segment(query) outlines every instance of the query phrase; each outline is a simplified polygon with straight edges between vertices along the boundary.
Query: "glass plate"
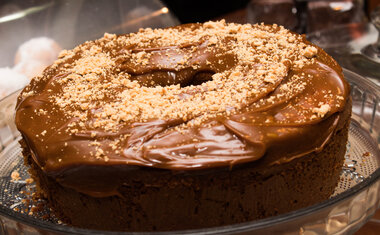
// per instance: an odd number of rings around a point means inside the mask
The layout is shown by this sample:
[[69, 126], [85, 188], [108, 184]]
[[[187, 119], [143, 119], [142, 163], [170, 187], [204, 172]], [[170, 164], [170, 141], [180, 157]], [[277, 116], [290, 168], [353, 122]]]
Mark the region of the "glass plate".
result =
[[[340, 182], [334, 194], [330, 199], [315, 205], [275, 217], [245, 223], [199, 230], [176, 231], [171, 234], [193, 234], [197, 233], [210, 234], [230, 234], [247, 233], [270, 234], [330, 234], [353, 233], [370, 218], [380, 205], [380, 183], [379, 179], [380, 173], [380, 136], [378, 132], [380, 128], [380, 89], [375, 84], [352, 72], [345, 70], [344, 75], [350, 83], [353, 102], [353, 114], [349, 134], [349, 138], [345, 164], [342, 170]], [[33, 207], [39, 206], [39, 202], [33, 202], [31, 199], [35, 184], [26, 183], [29, 177], [21, 155], [21, 150], [18, 142], [20, 136], [13, 122], [14, 108], [18, 93], [15, 93], [0, 101], [0, 186], [2, 190], [0, 194], [0, 234], [110, 234], [119, 234], [115, 232], [95, 231], [75, 228], [63, 224], [53, 218], [45, 219], [44, 214], [49, 213], [49, 208], [43, 208], [39, 213], [33, 212]], [[19, 179], [12, 180], [11, 174], [19, 173]]]

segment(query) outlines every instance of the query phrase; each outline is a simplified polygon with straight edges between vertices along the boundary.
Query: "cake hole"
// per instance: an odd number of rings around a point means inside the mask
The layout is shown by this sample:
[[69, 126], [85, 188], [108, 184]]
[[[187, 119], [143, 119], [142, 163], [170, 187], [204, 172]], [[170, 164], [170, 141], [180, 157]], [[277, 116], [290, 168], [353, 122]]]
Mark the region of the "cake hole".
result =
[[210, 72], [199, 72], [195, 74], [189, 82], [185, 84], [181, 84], [181, 87], [194, 86], [200, 85], [206, 82], [211, 81], [213, 80], [212, 76], [216, 73]]
[[136, 80], [141, 85], [147, 87], [151, 87], [162, 86], [162, 87], [179, 84], [182, 87], [195, 86], [200, 85], [206, 82], [213, 80], [212, 76], [216, 73], [209, 71], [196, 71], [192, 69], [185, 69], [180, 71], [154, 71], [150, 73], [136, 75], [132, 75], [131, 80]]

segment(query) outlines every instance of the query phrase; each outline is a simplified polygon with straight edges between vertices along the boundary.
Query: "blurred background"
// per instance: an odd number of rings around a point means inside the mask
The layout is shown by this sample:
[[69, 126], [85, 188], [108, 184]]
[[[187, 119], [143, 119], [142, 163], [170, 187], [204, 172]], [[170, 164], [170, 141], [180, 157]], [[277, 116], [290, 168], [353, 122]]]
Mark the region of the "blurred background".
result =
[[365, 76], [379, 84], [380, 70], [379, 45], [376, 45], [378, 32], [376, 24], [374, 19], [379, 16], [377, 21], [380, 29], [380, 13], [376, 13], [376, 7], [380, 4], [380, 0], [333, 0], [329, 1], [315, 0], [195, 0], [188, 1], [168, 0], [111, 0], [0, 0], [0, 76], [17, 78], [18, 84], [14, 85], [0, 78], [0, 96], [22, 86], [30, 78], [37, 75], [56, 58], [58, 52], [63, 48], [72, 48], [81, 43], [101, 37], [105, 32], [121, 34], [136, 31], [142, 27], [167, 27], [185, 23], [224, 19], [228, 22], [280, 24], [293, 31], [307, 35], [310, 40], [325, 49], [339, 61], [341, 65]]

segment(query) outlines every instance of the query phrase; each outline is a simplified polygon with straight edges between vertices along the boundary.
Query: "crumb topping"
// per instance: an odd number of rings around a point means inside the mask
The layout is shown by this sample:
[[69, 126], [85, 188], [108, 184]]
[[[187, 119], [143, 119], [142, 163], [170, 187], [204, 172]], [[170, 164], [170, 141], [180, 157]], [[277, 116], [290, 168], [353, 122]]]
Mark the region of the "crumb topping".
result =
[[[155, 29], [142, 29], [138, 32], [119, 36], [107, 33], [101, 39], [83, 44], [71, 50], [61, 52], [60, 57], [52, 67], [65, 76], [55, 76], [55, 82], [62, 86], [61, 92], [51, 95], [50, 100], [64, 110], [67, 116], [78, 118], [78, 126], [87, 126], [91, 128], [102, 128], [109, 131], [116, 130], [120, 124], [145, 121], [155, 119], [181, 119], [185, 121], [193, 119], [191, 126], [223, 113], [229, 115], [251, 103], [263, 93], [268, 93], [286, 77], [290, 69], [299, 69], [313, 62], [318, 49], [304, 43], [302, 36], [298, 36], [280, 26], [227, 24], [223, 21], [207, 22], [202, 25], [181, 28]], [[145, 73], [140, 71], [149, 68], [151, 72], [155, 66], [165, 72], [186, 70], [195, 71], [203, 66], [199, 55], [213, 54], [220, 66], [227, 68], [212, 74], [211, 79], [199, 85], [183, 86], [179, 84], [160, 85], [151, 80], [148, 87], [134, 78]], [[296, 88], [282, 87], [282, 96], [289, 96], [294, 89], [302, 89], [302, 79], [295, 77], [299, 84]], [[233, 58], [233, 62], [227, 62], [225, 54]], [[95, 120], [88, 120], [88, 115], [94, 115]], [[210, 66], [211, 62], [207, 59], [205, 64]], [[72, 127], [71, 132], [77, 132], [76, 128]], [[157, 56], [161, 61], [157, 65]], [[234, 65], [228, 68], [229, 63]], [[153, 48], [158, 48], [159, 53]]]
[[319, 117], [323, 117], [329, 112], [331, 108], [329, 104], [322, 104], [321, 106], [317, 108], [313, 108], [313, 110], [311, 110], [319, 116]]
[[[293, 33], [280, 26], [227, 24], [223, 21], [184, 25], [165, 29], [142, 29], [138, 32], [124, 35], [105, 34], [101, 39], [87, 42], [71, 50], [62, 51], [58, 60], [27, 86], [19, 97], [19, 104], [16, 114], [18, 127], [35, 145], [43, 170], [52, 171], [68, 166], [86, 164], [125, 164], [174, 169], [197, 169], [217, 165], [229, 166], [263, 157], [267, 147], [280, 142], [285, 149], [288, 137], [293, 141], [298, 130], [317, 129], [320, 123], [336, 118], [333, 114], [344, 110], [348, 95], [348, 90], [339, 67], [326, 53], [310, 44], [304, 37]], [[321, 143], [313, 140], [309, 149], [316, 149], [313, 143]], [[304, 130], [297, 139], [303, 139]]]

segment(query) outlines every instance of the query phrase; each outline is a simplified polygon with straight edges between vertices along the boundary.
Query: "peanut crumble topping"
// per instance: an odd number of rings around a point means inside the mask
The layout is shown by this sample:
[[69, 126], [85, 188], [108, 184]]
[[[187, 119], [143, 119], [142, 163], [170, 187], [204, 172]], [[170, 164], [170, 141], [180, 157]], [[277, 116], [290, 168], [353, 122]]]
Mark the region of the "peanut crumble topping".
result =
[[[195, 125], [207, 119], [221, 115], [232, 114], [237, 110], [245, 107], [255, 101], [264, 93], [268, 93], [286, 77], [291, 69], [299, 69], [314, 62], [313, 58], [318, 51], [315, 47], [305, 44], [302, 37], [295, 35], [281, 26], [227, 24], [223, 21], [209, 22], [197, 27], [158, 29], [142, 29], [138, 32], [120, 36], [105, 34], [103, 38], [92, 42], [87, 42], [71, 50], [61, 52], [60, 57], [52, 67], [59, 70], [60, 77], [56, 76], [55, 82], [63, 86], [61, 93], [51, 95], [50, 100], [64, 110], [67, 116], [78, 118], [78, 126], [86, 126], [113, 131], [122, 123], [143, 122], [154, 119], [171, 119], [194, 120], [188, 125]], [[213, 73], [210, 79], [197, 85], [170, 84], [166, 85], [158, 84], [154, 81], [145, 84], [133, 78], [137, 75], [143, 76], [145, 67], [155, 70], [152, 65], [166, 72], [186, 70], [195, 71], [205, 65], [210, 66], [211, 62], [207, 59], [202, 66], [200, 55], [213, 54], [219, 65], [226, 68]], [[303, 82], [307, 77], [294, 76], [290, 79], [299, 85], [290, 87], [281, 86], [282, 93], [270, 99], [278, 99], [303, 89]], [[86, 118], [91, 112], [95, 113], [96, 121], [90, 122]], [[234, 61], [232, 67], [228, 68], [226, 59]], [[72, 127], [71, 132], [76, 133], [77, 129]]]
[[[312, 151], [320, 147], [319, 143], [326, 143], [325, 127], [334, 125], [347, 106], [348, 88], [338, 64], [321, 49], [308, 42], [305, 38], [276, 25], [228, 24], [222, 21], [191, 24], [163, 29], [141, 29], [137, 32], [123, 35], [105, 34], [103, 38], [82, 44], [71, 50], [62, 51], [58, 60], [25, 88], [20, 97], [16, 117], [19, 128], [25, 138], [33, 139], [36, 155], [46, 171], [55, 171], [60, 168], [90, 164], [120, 165], [127, 164], [169, 169], [206, 168], [210, 166], [226, 166], [256, 160], [264, 156], [267, 150], [274, 146], [298, 153], [298, 146], [289, 147], [295, 140], [306, 143], [302, 148]], [[326, 131], [334, 131], [333, 127]]]

